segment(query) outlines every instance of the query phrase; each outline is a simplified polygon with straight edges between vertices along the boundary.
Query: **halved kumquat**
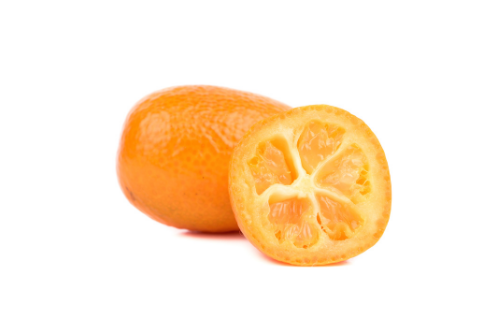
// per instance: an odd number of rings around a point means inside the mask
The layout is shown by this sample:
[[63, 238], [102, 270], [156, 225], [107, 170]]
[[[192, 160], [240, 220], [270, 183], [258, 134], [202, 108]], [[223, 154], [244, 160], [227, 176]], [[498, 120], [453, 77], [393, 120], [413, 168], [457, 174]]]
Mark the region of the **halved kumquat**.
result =
[[381, 237], [388, 223], [391, 207], [391, 184], [388, 166], [384, 151], [375, 135], [365, 123], [348, 112], [325, 104], [297, 108], [270, 117], [254, 125], [234, 150], [230, 166], [229, 183], [232, 207], [239, 227], [249, 241], [265, 254], [277, 260], [297, 265], [323, 265], [346, 260], [363, 252], [375, 244]]

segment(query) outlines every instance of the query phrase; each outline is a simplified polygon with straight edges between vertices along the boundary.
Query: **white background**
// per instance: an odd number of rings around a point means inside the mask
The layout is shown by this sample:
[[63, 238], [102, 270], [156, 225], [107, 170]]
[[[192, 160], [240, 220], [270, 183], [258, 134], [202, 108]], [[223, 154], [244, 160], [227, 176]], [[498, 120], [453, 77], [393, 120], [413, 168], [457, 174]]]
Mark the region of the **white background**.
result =
[[[467, 332], [500, 332], [500, 225], [499, 212], [500, 14], [498, 1], [244, 1], [3, 1], [0, 5], [0, 332]], [[121, 128], [129, 109], [145, 95], [166, 87], [186, 84], [211, 84], [263, 94], [295, 107], [313, 104], [328, 104], [344, 108], [364, 120], [375, 132], [386, 151], [393, 183], [393, 210], [386, 233], [374, 248], [344, 263], [326, 267], [291, 267], [265, 258], [239, 234], [208, 236], [182, 231], [156, 223], [131, 206], [119, 189], [114, 166]]]

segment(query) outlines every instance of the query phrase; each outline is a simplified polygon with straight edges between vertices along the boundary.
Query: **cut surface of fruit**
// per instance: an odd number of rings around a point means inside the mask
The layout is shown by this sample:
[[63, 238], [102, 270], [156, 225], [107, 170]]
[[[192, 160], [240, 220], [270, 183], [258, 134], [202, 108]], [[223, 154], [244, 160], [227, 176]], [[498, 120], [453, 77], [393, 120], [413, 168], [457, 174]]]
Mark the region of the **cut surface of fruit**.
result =
[[310, 174], [312, 173], [320, 162], [324, 160], [336, 151], [342, 142], [342, 137], [345, 131], [344, 129], [317, 121], [311, 121], [303, 130], [298, 143], [298, 148], [301, 158], [302, 165], [306, 171]]
[[288, 163], [287, 162], [284, 153], [278, 148], [270, 142], [265, 142], [259, 146], [255, 157], [251, 159], [248, 163], [255, 181], [255, 185], [257, 193], [260, 194], [272, 185], [278, 183], [289, 185], [292, 183], [292, 173]]
[[282, 201], [278, 201], [273, 203], [269, 202], [270, 211], [267, 218], [272, 225], [276, 237], [280, 242], [287, 241], [291, 242], [296, 246], [306, 248], [317, 242], [318, 234], [317, 226], [311, 222], [314, 218], [314, 210], [311, 202], [307, 199], [294, 198]]
[[[290, 107], [269, 98], [250, 93], [225, 88], [209, 86], [179, 86], [153, 93], [142, 100], [131, 110], [125, 122], [118, 152], [117, 170], [119, 182], [125, 195], [134, 206], [155, 220], [170, 226], [205, 232], [223, 232], [239, 230], [231, 208], [228, 189], [228, 169], [232, 150], [250, 127], [259, 120], [290, 109]], [[272, 141], [262, 147], [253, 167], [260, 182], [257, 188], [265, 188], [275, 183], [291, 184], [293, 174], [287, 168], [289, 162], [284, 161], [279, 142]]]
[[389, 171], [384, 152], [378, 140], [366, 124], [345, 110], [325, 105], [316, 105], [294, 109], [261, 121], [252, 127], [235, 149], [231, 161], [229, 183], [232, 206], [240, 229], [257, 248], [274, 259], [296, 265], [323, 265], [345, 260], [363, 252], [375, 244], [383, 234], [389, 219], [392, 197]]

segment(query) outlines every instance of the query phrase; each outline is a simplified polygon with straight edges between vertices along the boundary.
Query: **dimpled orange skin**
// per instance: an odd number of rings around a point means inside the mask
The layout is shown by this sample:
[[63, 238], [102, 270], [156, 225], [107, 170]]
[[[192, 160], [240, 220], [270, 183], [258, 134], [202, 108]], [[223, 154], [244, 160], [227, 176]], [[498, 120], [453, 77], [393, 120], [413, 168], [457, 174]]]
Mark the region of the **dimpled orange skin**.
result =
[[166, 89], [152, 94], [146, 97], [133, 107], [126, 119], [118, 151], [117, 170], [120, 185], [128, 200], [138, 209], [156, 221], [178, 228], [207, 232], [225, 232], [239, 230], [231, 208], [228, 190], [228, 174], [229, 162], [233, 149], [249, 128], [256, 122], [282, 111], [288, 111], [290, 107], [266, 97], [231, 89], [209, 86], [181, 86]]

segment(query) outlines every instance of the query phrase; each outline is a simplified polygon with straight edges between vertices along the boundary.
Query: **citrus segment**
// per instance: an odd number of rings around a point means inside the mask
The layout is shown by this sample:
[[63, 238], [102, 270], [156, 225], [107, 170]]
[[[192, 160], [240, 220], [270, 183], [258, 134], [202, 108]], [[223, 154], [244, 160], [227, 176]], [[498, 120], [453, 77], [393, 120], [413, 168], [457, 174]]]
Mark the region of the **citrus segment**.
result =
[[297, 265], [319, 265], [337, 262], [356, 256], [375, 244], [384, 232], [389, 218], [391, 203], [391, 183], [385, 154], [376, 137], [366, 124], [346, 111], [325, 105], [318, 105], [293, 109], [285, 113], [273, 116], [258, 123], [249, 131], [235, 149], [231, 160], [229, 185], [232, 206], [240, 229], [258, 249], [275, 259]]
[[366, 195], [371, 191], [371, 185], [369, 179], [369, 164], [366, 156], [357, 144], [352, 144], [343, 149], [323, 166], [316, 176], [316, 181], [319, 186], [333, 191], [337, 190], [341, 192], [353, 202], [358, 203], [366, 199]]
[[317, 240], [319, 235], [317, 226], [311, 222], [314, 218], [314, 211], [312, 203], [307, 199], [292, 198], [287, 200], [271, 203], [269, 205], [270, 210], [268, 218], [273, 227], [276, 238], [281, 242], [286, 241], [290, 241], [297, 247], [306, 248], [314, 244]]
[[345, 130], [337, 126], [323, 123], [319, 121], [311, 121], [303, 130], [298, 142], [298, 148], [304, 169], [310, 174], [314, 171], [318, 164], [337, 150], [341, 143]]
[[257, 149], [256, 154], [248, 163], [255, 181], [255, 187], [258, 194], [260, 194], [272, 185], [278, 183], [286, 185], [291, 184], [296, 177], [296, 175], [293, 171], [293, 165], [290, 161], [287, 150], [282, 140], [277, 139], [261, 143]]
[[350, 205], [317, 193], [316, 198], [319, 204], [319, 222], [330, 238], [336, 240], [341, 240], [352, 237], [356, 231], [362, 224], [362, 219], [354, 207], [348, 206]]

